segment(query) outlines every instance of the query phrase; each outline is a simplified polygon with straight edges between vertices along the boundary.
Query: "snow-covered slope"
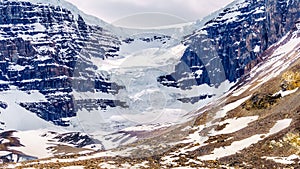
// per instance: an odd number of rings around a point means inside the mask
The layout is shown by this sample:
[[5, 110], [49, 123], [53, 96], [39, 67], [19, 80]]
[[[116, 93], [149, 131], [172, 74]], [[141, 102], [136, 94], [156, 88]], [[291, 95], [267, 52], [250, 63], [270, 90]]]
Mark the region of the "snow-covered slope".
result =
[[55, 156], [55, 155], [80, 154], [90, 153], [99, 150], [103, 150], [103, 145], [98, 141], [85, 134], [77, 132], [69, 132], [56, 129], [58, 131], [65, 134], [59, 134], [58, 132], [50, 131], [48, 127], [48, 129], [31, 130], [21, 131], [10, 130], [0, 133], [0, 142], [1, 148], [0, 152], [1, 154], [5, 153], [12, 154], [12, 157], [7, 157], [10, 162], [18, 162], [40, 158], [47, 158]]

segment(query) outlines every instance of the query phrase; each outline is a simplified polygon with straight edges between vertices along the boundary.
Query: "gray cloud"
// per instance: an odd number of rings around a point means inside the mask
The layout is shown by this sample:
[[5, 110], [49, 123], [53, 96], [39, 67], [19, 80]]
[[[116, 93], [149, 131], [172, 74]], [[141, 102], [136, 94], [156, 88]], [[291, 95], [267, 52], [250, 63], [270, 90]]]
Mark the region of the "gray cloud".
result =
[[[149, 0], [84, 0], [86, 1], [78, 0], [66, 0], [76, 5], [79, 9], [83, 10], [86, 14], [91, 14], [98, 17], [107, 22], [111, 23], [116, 21], [120, 22], [120, 19], [124, 19], [128, 16], [144, 13], [161, 13], [177, 16], [173, 18], [174, 19], [169, 18], [170, 23], [176, 23], [176, 17], [178, 23], [182, 17], [185, 21], [194, 21], [202, 18], [214, 11], [220, 8], [233, 1], [234, 0], [215, 0], [211, 1], [203, 0]], [[126, 24], [126, 22], [131, 22], [129, 17], [128, 21], [124, 21], [120, 24]], [[158, 21], [157, 24], [163, 23]], [[134, 20], [134, 17], [131, 19]], [[166, 14], [166, 18], [168, 18]]]

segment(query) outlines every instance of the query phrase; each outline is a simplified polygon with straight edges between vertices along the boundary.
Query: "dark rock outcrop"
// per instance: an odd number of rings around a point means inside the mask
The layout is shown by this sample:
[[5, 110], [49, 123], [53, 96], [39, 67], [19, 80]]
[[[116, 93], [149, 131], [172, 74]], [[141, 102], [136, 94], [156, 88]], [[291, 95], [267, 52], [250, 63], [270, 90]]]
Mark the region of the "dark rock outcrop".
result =
[[[233, 82], [237, 80], [248, 71], [247, 65], [259, 62], [261, 54], [269, 47], [283, 37], [286, 33], [295, 28], [295, 23], [300, 17], [299, 9], [300, 5], [300, 1], [278, 0], [261, 0], [257, 1], [247, 0], [242, 1], [238, 1], [234, 4], [226, 8], [215, 17], [207, 22], [205, 26], [187, 37], [184, 41], [187, 48], [179, 63], [175, 68], [175, 72], [171, 74], [159, 77], [157, 81], [166, 86], [179, 87], [183, 89], [187, 89], [194, 85], [207, 84], [217, 86], [226, 80]], [[200, 69], [201, 75], [197, 74]]]
[[247, 110], [262, 109], [266, 109], [270, 107], [275, 104], [276, 104], [277, 100], [281, 98], [281, 94], [274, 95], [274, 96], [271, 94], [259, 93], [261, 94], [256, 94], [253, 96], [248, 100], [244, 103], [242, 105], [243, 108]]
[[54, 139], [61, 143], [65, 143], [73, 145], [78, 148], [81, 148], [90, 145], [97, 144], [101, 144], [101, 142], [92, 138], [89, 136], [88, 135], [77, 132], [73, 132], [71, 133], [67, 133], [58, 135], [53, 138]]
[[[81, 16], [75, 16], [68, 10], [58, 6], [53, 6], [45, 4], [33, 4], [29, 2], [4, 0], [0, 2], [0, 78], [1, 82], [0, 87], [0, 91], [9, 90], [11, 86], [15, 86], [20, 90], [30, 93], [31, 90], [36, 90], [45, 95], [47, 102], [31, 103], [20, 103], [20, 105], [44, 119], [58, 125], [68, 125], [62, 118], [76, 116], [76, 111], [79, 109], [75, 107], [76, 98], [73, 97], [72, 92], [96, 92], [112, 94], [116, 94], [122, 87], [115, 83], [111, 82], [107, 76], [97, 71], [97, 66], [92, 62], [91, 57], [95, 58], [104, 59], [108, 57], [116, 57], [116, 53], [119, 49], [120, 42], [117, 37], [101, 27], [88, 25]], [[104, 108], [118, 106], [124, 104], [117, 101], [111, 100], [107, 100], [95, 105], [95, 107]]]

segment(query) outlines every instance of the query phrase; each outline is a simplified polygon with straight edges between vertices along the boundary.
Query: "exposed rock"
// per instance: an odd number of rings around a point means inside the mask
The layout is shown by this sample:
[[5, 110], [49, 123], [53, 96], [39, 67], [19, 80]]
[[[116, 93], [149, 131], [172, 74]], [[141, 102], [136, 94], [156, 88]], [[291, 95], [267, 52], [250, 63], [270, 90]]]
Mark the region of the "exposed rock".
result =
[[288, 133], [283, 139], [284, 142], [286, 142], [292, 146], [297, 150], [296, 154], [299, 155], [300, 155], [300, 137], [299, 133]]
[[81, 148], [89, 145], [96, 144], [100, 144], [102, 143], [97, 140], [96, 140], [85, 134], [84, 134], [77, 132], [73, 132], [71, 133], [60, 134], [60, 135], [54, 137], [53, 139], [57, 139], [58, 142], [71, 144], [74, 145], [75, 145], [75, 147]]
[[282, 76], [282, 84], [281, 86], [284, 91], [287, 90], [294, 90], [296, 88], [300, 87], [300, 73], [297, 71], [289, 71], [285, 72]]
[[[258, 1], [247, 0], [237, 2], [236, 4], [225, 9], [215, 17], [206, 22], [204, 27], [196, 31], [185, 39], [184, 42], [188, 47], [181, 59], [181, 61], [175, 68], [175, 72], [158, 78], [158, 82], [166, 86], [179, 87], [183, 89], [187, 89], [194, 85], [209, 84], [219, 86], [223, 81], [228, 80], [234, 82], [251, 69], [255, 65], [261, 61], [260, 57], [263, 52], [287, 33], [295, 27], [295, 23], [300, 16], [299, 10], [300, 6], [300, 1], [274, 0]], [[195, 72], [201, 70], [202, 74], [198, 76], [194, 76]]]
[[[78, 92], [107, 93], [114, 95], [123, 87], [115, 83], [109, 81], [109, 77], [105, 74], [97, 72], [97, 66], [89, 60], [92, 57], [103, 59], [110, 57], [115, 57], [121, 43], [118, 38], [108, 31], [98, 26], [92, 26], [87, 24], [81, 16], [75, 16], [67, 9], [61, 7], [44, 4], [35, 4], [23, 1], [15, 1], [4, 0], [0, 2], [0, 80], [2, 81], [0, 85], [0, 91], [9, 90], [12, 85], [23, 91], [30, 93], [31, 90], [36, 90], [45, 95], [47, 102], [27, 103], [18, 103], [22, 106], [45, 120], [50, 121], [57, 125], [68, 126], [68, 122], [61, 119], [76, 116], [78, 110], [75, 106], [76, 98], [73, 97], [72, 92], [74, 91]], [[106, 108], [110, 106], [118, 106], [119, 101], [109, 100], [103, 100], [93, 106], [97, 109]], [[98, 102], [98, 100], [93, 101]]]
[[266, 109], [270, 107], [276, 103], [279, 98], [281, 98], [281, 95], [279, 94], [274, 96], [271, 94], [263, 94], [259, 93], [261, 94], [256, 94], [253, 96], [248, 100], [244, 103], [242, 105], [243, 108], [247, 110], [260, 109]]

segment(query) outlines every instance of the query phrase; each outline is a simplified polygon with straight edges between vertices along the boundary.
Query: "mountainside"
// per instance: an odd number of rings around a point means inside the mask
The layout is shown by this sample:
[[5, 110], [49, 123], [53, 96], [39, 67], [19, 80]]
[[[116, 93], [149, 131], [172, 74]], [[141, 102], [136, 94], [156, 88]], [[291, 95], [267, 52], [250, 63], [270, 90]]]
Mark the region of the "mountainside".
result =
[[[183, 120], [180, 116], [212, 100], [222, 94], [224, 89], [229, 89], [228, 83], [223, 83], [223, 88], [219, 89], [205, 85], [187, 90], [164, 87], [157, 82], [157, 77], [167, 73], [171, 73], [186, 48], [180, 43], [181, 39], [180, 34], [185, 34], [196, 25], [184, 25], [186, 28], [166, 28], [162, 30], [155, 29], [138, 31], [113, 27], [100, 20], [84, 14], [75, 7], [65, 2], [53, 0], [46, 3], [34, 0], [2, 0], [0, 5], [1, 17], [0, 23], [1, 37], [1, 60], [0, 64], [1, 70], [1, 90], [3, 94], [1, 100], [3, 104], [0, 118], [2, 122], [2, 129], [15, 129], [20, 130], [37, 129], [41, 126], [63, 126], [70, 130], [79, 130], [97, 135], [106, 132], [114, 132], [134, 125], [154, 123], [177, 123]], [[31, 116], [24, 119], [20, 118], [12, 119], [9, 114], [16, 114], [16, 111], [23, 115], [15, 117]], [[188, 101], [188, 97], [196, 97], [195, 101]], [[204, 102], [193, 104], [200, 99]], [[166, 120], [166, 116], [173, 117]], [[22, 124], [17, 122], [23, 120]], [[142, 113], [145, 117], [140, 117]], [[161, 118], [156, 118], [164, 114]], [[145, 123], [144, 119], [149, 119]]]
[[[47, 2], [39, 0], [0, 0], [0, 127], [3, 131], [0, 135], [0, 153], [12, 161], [21, 161], [39, 158], [51, 158], [43, 162], [46, 167], [53, 165], [53, 160], [59, 160], [58, 165], [81, 165], [93, 167], [134, 167], [166, 168], [184, 166], [211, 167], [230, 166], [251, 167], [258, 165], [281, 166], [276, 159], [298, 165], [292, 161], [300, 158], [289, 137], [297, 140], [298, 85], [299, 37], [300, 2], [293, 0], [237, 0], [218, 12], [196, 23], [160, 29], [139, 30], [120, 28], [105, 23], [101, 20], [85, 14], [69, 3], [59, 0], [51, 0]], [[37, 162], [23, 164], [29, 166], [39, 166]], [[283, 153], [284, 149], [277, 145], [282, 145], [289, 150]], [[13, 168], [21, 164], [8, 166]], [[35, 146], [41, 148], [37, 152]], [[99, 161], [93, 162], [94, 157]]]
[[184, 43], [187, 47], [183, 55], [179, 64], [177, 64], [174, 73], [159, 77], [158, 81], [163, 85], [184, 88], [188, 88], [194, 85], [208, 84], [218, 86], [227, 79], [231, 82], [236, 81], [260, 61], [260, 55], [268, 48], [275, 43], [294, 27], [295, 22], [300, 16], [299, 9], [300, 5], [300, 1], [272, 0], [265, 1], [239, 0], [229, 5], [217, 15], [206, 23], [203, 27], [185, 38]]
[[16, 164], [5, 165], [9, 168], [20, 167], [57, 167], [82, 168], [86, 167], [95, 168], [204, 168], [298, 168], [300, 156], [299, 151], [299, 98], [300, 77], [299, 73], [300, 57], [300, 29], [288, 33], [279, 41], [266, 50], [259, 64], [253, 67], [251, 71], [244, 76], [242, 81], [224, 95], [214, 102], [191, 114], [195, 117], [188, 122], [178, 125], [147, 131], [147, 127], [135, 132], [136, 135], [147, 135], [148, 139], [107, 151], [102, 151], [83, 155], [63, 156], [58, 156], [54, 158], [33, 161], [21, 164]]
[[[45, 120], [50, 121], [57, 125], [68, 125], [62, 118], [72, 117], [76, 115], [77, 108], [90, 106], [85, 101], [77, 100], [72, 95], [72, 91], [84, 92], [91, 91], [106, 93], [116, 93], [122, 87], [108, 81], [106, 76], [96, 72], [96, 66], [88, 59], [91, 57], [103, 58], [110, 57], [114, 57], [120, 43], [118, 39], [107, 31], [97, 26], [88, 26], [79, 15], [76, 21], [73, 14], [66, 9], [53, 6], [38, 4], [32, 4], [28, 2], [8, 1], [2, 1], [0, 8], [2, 16], [0, 20], [1, 38], [0, 44], [1, 46], [1, 90], [6, 93], [13, 93], [11, 89], [16, 87], [19, 91], [27, 91], [29, 99], [31, 91], [37, 91], [42, 94], [45, 98], [40, 98], [41, 102], [17, 102], [20, 106], [36, 114], [41, 118]], [[109, 106], [125, 106], [121, 103], [116, 105], [118, 102], [98, 98], [92, 106], [102, 108]], [[16, 129], [16, 126], [11, 127]], [[1, 101], [6, 102], [6, 100]]]
[[[119, 28], [114, 28], [100, 20], [86, 15], [70, 4], [63, 1], [54, 0], [47, 2], [36, 0], [2, 0], [0, 4], [1, 17], [0, 22], [0, 53], [1, 59], [0, 63], [1, 111], [0, 119], [2, 130], [9, 131], [13, 130], [24, 131], [32, 130], [34, 135], [45, 144], [44, 139], [40, 137], [44, 131], [40, 132], [33, 131], [44, 127], [50, 131], [69, 133], [75, 131], [92, 134], [90, 136], [101, 140], [96, 143], [101, 147], [110, 148], [135, 141], [139, 138], [128, 136], [127, 132], [119, 131], [127, 127], [144, 124], [157, 125], [161, 127], [185, 120], [181, 116], [199, 106], [183, 101], [186, 97], [196, 92], [203, 93], [202, 99], [205, 100], [202, 105], [220, 95], [224, 91], [205, 86], [189, 91], [179, 90], [161, 86], [157, 81], [157, 77], [173, 70], [173, 66], [177, 63], [185, 48], [180, 42], [179, 33], [172, 37], [171, 34], [178, 31], [185, 34], [182, 28], [166, 28], [162, 34], [160, 30], [143, 30], [138, 31]], [[28, 154], [33, 156], [44, 157], [34, 153]], [[202, 90], [211, 90], [211, 92], [201, 91]]]

